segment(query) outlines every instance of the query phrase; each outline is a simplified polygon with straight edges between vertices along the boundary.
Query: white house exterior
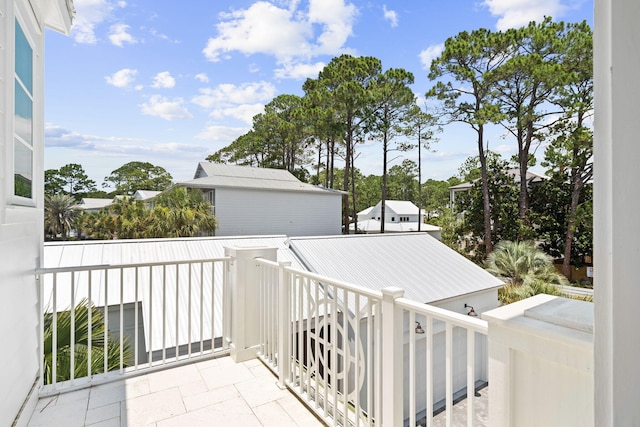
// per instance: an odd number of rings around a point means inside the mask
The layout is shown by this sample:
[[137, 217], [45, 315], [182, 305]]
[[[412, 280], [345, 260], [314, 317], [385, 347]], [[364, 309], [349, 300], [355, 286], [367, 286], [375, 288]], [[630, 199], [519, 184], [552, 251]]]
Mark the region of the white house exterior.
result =
[[[23, 413], [28, 418], [37, 398], [36, 382], [39, 375], [40, 349], [38, 333], [40, 311], [35, 269], [39, 267], [42, 255], [43, 234], [44, 174], [43, 160], [44, 144], [44, 33], [46, 27], [68, 34], [74, 12], [72, 2], [64, 0], [0, 0], [0, 158], [2, 162], [0, 169], [0, 291], [0, 335], [4, 351], [0, 352], [0, 425], [9, 426]], [[27, 422], [23, 417], [16, 425], [23, 425]]]
[[[474, 187], [474, 183], [479, 180], [474, 180], [476, 181], [463, 183], [453, 186], [449, 187], [450, 195], [450, 206], [453, 207], [455, 203], [456, 194], [461, 193], [465, 193], [469, 191]], [[549, 179], [546, 175], [536, 173], [530, 170], [527, 170], [526, 177], [527, 185], [539, 183]], [[521, 178], [520, 175], [520, 169], [518, 168], [507, 170], [507, 174], [513, 176], [514, 182], [519, 183]]]
[[215, 235], [222, 236], [285, 234], [289, 236], [314, 235], [333, 235], [341, 233], [341, 212], [343, 192], [328, 189], [301, 182], [286, 170], [259, 168], [201, 162], [198, 167], [193, 180], [178, 184], [190, 188], [199, 188], [213, 205], [218, 224]]
[[[420, 223], [420, 231], [427, 233], [439, 240], [441, 239], [441, 229], [442, 228], [424, 223], [425, 211], [421, 210], [418, 214], [418, 207], [410, 201], [388, 200], [385, 203], [385, 233], [402, 233], [418, 231], [418, 226]], [[350, 225], [350, 232], [358, 232], [368, 234], [380, 233], [381, 221], [382, 201], [377, 204], [357, 213], [357, 223]]]

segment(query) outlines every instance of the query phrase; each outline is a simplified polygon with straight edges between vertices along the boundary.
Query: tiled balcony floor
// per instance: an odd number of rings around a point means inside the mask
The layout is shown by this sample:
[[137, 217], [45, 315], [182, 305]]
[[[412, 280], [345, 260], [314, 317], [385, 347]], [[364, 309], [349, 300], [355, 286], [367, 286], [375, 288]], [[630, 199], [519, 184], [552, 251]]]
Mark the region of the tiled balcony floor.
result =
[[32, 427], [58, 427], [93, 426], [97, 427], [154, 426], [158, 427], [179, 426], [195, 427], [200, 426], [323, 426], [288, 390], [280, 390], [273, 375], [258, 359], [236, 364], [229, 356], [182, 366], [55, 396], [40, 399], [28, 425]]

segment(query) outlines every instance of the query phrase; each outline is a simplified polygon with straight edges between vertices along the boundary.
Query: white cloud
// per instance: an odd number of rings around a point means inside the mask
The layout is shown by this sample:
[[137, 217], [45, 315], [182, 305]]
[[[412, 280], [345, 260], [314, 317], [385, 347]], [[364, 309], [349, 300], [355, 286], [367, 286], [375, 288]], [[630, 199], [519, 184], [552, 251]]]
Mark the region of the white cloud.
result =
[[210, 109], [210, 117], [218, 119], [231, 117], [251, 125], [253, 117], [257, 114], [262, 113], [264, 109], [264, 103], [272, 100], [276, 93], [275, 87], [269, 82], [262, 81], [258, 82], [245, 83], [240, 85], [228, 84], [222, 84], [212, 88], [204, 88], [200, 89], [200, 95], [193, 97], [191, 102], [206, 109]]
[[254, 104], [245, 104], [223, 108], [216, 108], [210, 113], [210, 117], [218, 119], [221, 119], [229, 117], [234, 118], [250, 125], [253, 123], [253, 117], [264, 112], [264, 105], [260, 103]]
[[531, 21], [541, 21], [546, 15], [558, 19], [569, 7], [563, 4], [561, 0], [539, 0], [535, 1], [525, 0], [485, 0], [483, 4], [488, 7], [491, 14], [499, 18], [496, 24], [496, 28], [501, 31], [511, 28], [516, 28], [525, 26]]
[[221, 84], [214, 88], [204, 88], [199, 90], [201, 94], [193, 98], [192, 102], [202, 107], [207, 108], [218, 107], [222, 105], [245, 104], [255, 103], [259, 101], [269, 101], [275, 96], [276, 90], [274, 86], [268, 82], [262, 81], [260, 82], [245, 83], [240, 85], [228, 84]]
[[153, 88], [173, 88], [176, 82], [174, 78], [170, 74], [167, 70], [159, 73], [154, 77], [152, 85]]
[[316, 78], [325, 65], [323, 62], [318, 62], [314, 64], [301, 63], [297, 64], [290, 63], [284, 64], [282, 67], [275, 70], [275, 77], [281, 79], [288, 78], [300, 80], [310, 77]]
[[208, 61], [219, 62], [224, 54], [235, 51], [248, 55], [259, 53], [274, 56], [280, 65], [308, 61], [311, 57], [322, 54], [336, 55], [342, 52], [346, 40], [352, 33], [352, 29], [357, 10], [353, 4], [345, 3], [345, 0], [308, 0], [308, 10], [300, 9], [298, 0], [290, 2], [288, 10], [266, 1], [257, 1], [247, 9], [242, 9], [220, 14], [220, 22], [216, 25], [217, 36], [209, 39], [203, 52]]
[[195, 79], [199, 81], [204, 83], [208, 83], [209, 81], [209, 79], [206, 73], [199, 73], [194, 76]]
[[396, 11], [390, 10], [387, 9], [386, 5], [383, 5], [383, 11], [385, 20], [388, 20], [393, 28], [397, 27], [398, 23], [398, 16]]
[[112, 44], [117, 45], [115, 46], [123, 47], [124, 43], [132, 44], [136, 44], [138, 42], [128, 31], [130, 28], [130, 26], [125, 24], [119, 23], [121, 24], [115, 24], [110, 27], [110, 33], [108, 37]]
[[206, 140], [210, 141], [230, 143], [236, 139], [240, 136], [246, 133], [249, 129], [245, 128], [233, 127], [218, 126], [212, 125], [213, 126], [208, 126], [200, 133], [195, 137], [198, 139]]
[[111, 85], [120, 88], [127, 88], [134, 81], [138, 71], [135, 69], [126, 68], [118, 71], [109, 76], [105, 77], [106, 82]]
[[149, 98], [149, 101], [141, 105], [141, 112], [146, 115], [156, 116], [167, 120], [192, 118], [191, 114], [184, 105], [184, 100], [181, 98], [170, 99], [159, 95], [154, 95]]
[[71, 34], [74, 39], [77, 43], [88, 44], [93, 44], [97, 43], [96, 28], [98, 26], [110, 17], [113, 11], [117, 8], [125, 8], [127, 5], [125, 1], [97, 0], [74, 0], [74, 6], [76, 10], [76, 16], [72, 27]]
[[431, 62], [441, 54], [444, 48], [444, 44], [438, 44], [436, 45], [432, 45], [420, 52], [419, 57], [424, 69], [428, 70], [431, 66]]

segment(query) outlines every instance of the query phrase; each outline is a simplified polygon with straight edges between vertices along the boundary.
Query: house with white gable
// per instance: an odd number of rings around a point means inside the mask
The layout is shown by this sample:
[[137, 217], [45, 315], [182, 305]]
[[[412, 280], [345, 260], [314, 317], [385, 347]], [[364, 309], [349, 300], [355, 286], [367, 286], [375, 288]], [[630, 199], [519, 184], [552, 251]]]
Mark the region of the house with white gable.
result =
[[[441, 228], [439, 227], [424, 223], [425, 211], [409, 201], [391, 200], [385, 201], [385, 223], [384, 227], [386, 233], [395, 233], [414, 232], [418, 231], [425, 232], [440, 240], [441, 236]], [[350, 232], [355, 232], [369, 234], [380, 233], [381, 225], [382, 205], [382, 201], [375, 205], [358, 212], [357, 217], [357, 223], [350, 225]], [[420, 224], [420, 230], [417, 229]]]
[[343, 192], [301, 182], [296, 177], [285, 170], [200, 162], [192, 180], [176, 184], [189, 188], [198, 188], [211, 203], [219, 226], [215, 232], [215, 236], [229, 236], [283, 234], [290, 236], [311, 235], [331, 235], [342, 234], [341, 220]]

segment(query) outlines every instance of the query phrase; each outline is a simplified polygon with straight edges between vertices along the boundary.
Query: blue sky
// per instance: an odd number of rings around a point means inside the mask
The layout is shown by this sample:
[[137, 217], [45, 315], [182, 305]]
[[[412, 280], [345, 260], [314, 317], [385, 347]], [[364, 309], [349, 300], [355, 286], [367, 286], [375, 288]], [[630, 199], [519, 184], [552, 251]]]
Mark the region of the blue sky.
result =
[[[556, 20], [593, 22], [593, 0], [411, 0], [389, 1], [343, 0], [197, 1], [171, 2], [154, 0], [73, 0], [78, 13], [70, 38], [49, 31], [46, 38], [45, 169], [58, 168], [69, 163], [80, 163], [99, 186], [111, 171], [130, 161], [147, 161], [167, 169], [177, 181], [192, 179], [197, 163], [250, 129], [251, 119], [274, 97], [282, 93], [303, 94], [301, 86], [307, 77], [313, 77], [335, 56], [345, 53], [379, 57], [384, 69], [401, 67], [415, 74], [414, 91], [419, 98], [429, 89], [428, 68], [431, 58], [437, 56], [445, 40], [459, 32], [483, 27], [502, 30], [551, 16]], [[476, 153], [472, 132], [461, 126], [447, 126], [439, 136], [433, 152], [423, 156], [423, 178], [445, 179], [455, 174], [464, 159]], [[366, 174], [382, 174], [380, 147], [371, 143], [360, 146], [356, 165]], [[497, 127], [488, 134], [489, 147], [509, 157], [515, 152], [515, 145]], [[416, 159], [411, 152], [403, 157]]]

